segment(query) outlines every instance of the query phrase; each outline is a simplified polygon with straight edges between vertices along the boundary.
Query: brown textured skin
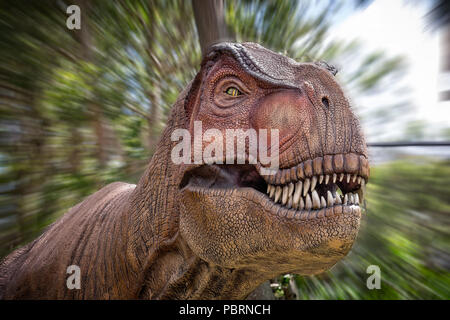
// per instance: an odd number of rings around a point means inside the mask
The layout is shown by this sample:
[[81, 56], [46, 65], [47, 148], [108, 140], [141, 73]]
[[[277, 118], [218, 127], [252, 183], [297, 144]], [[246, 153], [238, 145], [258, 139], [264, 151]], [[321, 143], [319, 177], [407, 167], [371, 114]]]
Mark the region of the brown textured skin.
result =
[[[330, 72], [315, 64], [301, 64], [251, 43], [239, 45], [252, 57], [245, 57], [253, 67], [246, 69], [236, 56], [222, 50], [211, 50], [196, 78], [180, 95], [174, 106], [166, 128], [146, 171], [136, 186], [122, 183], [110, 184], [78, 204], [52, 225], [36, 240], [10, 254], [0, 263], [0, 299], [243, 299], [263, 281], [283, 273], [316, 274], [328, 269], [348, 253], [359, 229], [360, 210], [327, 215], [311, 220], [292, 219], [289, 213], [283, 216], [271, 202], [251, 188], [241, 188], [226, 191], [187, 187], [180, 189], [184, 173], [199, 165], [174, 165], [169, 158], [174, 144], [169, 137], [175, 128], [192, 129], [194, 120], [203, 121], [203, 131], [213, 127], [223, 131], [227, 128], [278, 128], [280, 132], [280, 168], [290, 168], [304, 161], [326, 156], [352, 153], [348, 166], [359, 156], [367, 160], [366, 146], [358, 124], [339, 86]], [[66, 286], [68, 265], [78, 265], [81, 270], [81, 290], [69, 290]], [[246, 93], [231, 103], [218, 86], [230, 84], [231, 79]], [[263, 70], [265, 76], [257, 77], [250, 70]], [[329, 107], [324, 107], [321, 99], [325, 96], [329, 99]], [[357, 166], [348, 170], [363, 170]]]

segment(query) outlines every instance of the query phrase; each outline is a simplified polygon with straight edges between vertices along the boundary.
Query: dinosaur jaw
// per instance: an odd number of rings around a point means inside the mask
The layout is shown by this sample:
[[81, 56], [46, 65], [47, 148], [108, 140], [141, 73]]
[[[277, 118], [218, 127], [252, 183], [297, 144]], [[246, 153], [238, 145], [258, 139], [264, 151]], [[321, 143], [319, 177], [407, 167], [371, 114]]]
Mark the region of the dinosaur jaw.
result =
[[[364, 200], [366, 180], [368, 179], [368, 170], [363, 169], [369, 166], [357, 157], [358, 164], [353, 167], [344, 166], [340, 169], [335, 166], [337, 173], [330, 170], [316, 174], [313, 169], [309, 170], [307, 166], [323, 161], [319, 166], [323, 167], [324, 159], [308, 160], [293, 167], [279, 170], [271, 176], [264, 176], [260, 174], [262, 166], [244, 165], [203, 165], [187, 173], [183, 180], [182, 186], [188, 185], [188, 189], [192, 190], [215, 193], [220, 192], [225, 196], [239, 190], [247, 194], [251, 194], [266, 207], [274, 207], [273, 213], [290, 219], [303, 220], [326, 218], [336, 214], [343, 214], [353, 212], [357, 215], [361, 213], [360, 206]], [[333, 156], [342, 158], [343, 163], [354, 160], [355, 154]], [[245, 191], [244, 188], [252, 188]]]
[[310, 211], [310, 215], [303, 214], [303, 219], [321, 217], [323, 213], [323, 209], [343, 206], [358, 207], [363, 201], [365, 191], [365, 187], [369, 174], [369, 166], [367, 157], [353, 153], [329, 155], [304, 161], [292, 167], [278, 170], [273, 174], [269, 176], [264, 176], [267, 186], [266, 193], [272, 201], [279, 204], [284, 208]]
[[232, 268], [252, 266], [260, 272], [263, 265], [267, 268], [267, 274], [274, 270], [281, 272], [296, 272], [302, 274], [314, 274], [328, 269], [348, 253], [357, 235], [361, 214], [360, 204], [363, 200], [366, 177], [344, 172], [338, 174], [314, 178], [314, 176], [294, 177], [276, 181], [282, 175], [276, 174], [274, 178], [260, 175], [258, 166], [247, 165], [203, 165], [186, 173], [181, 186], [181, 205], [180, 226], [181, 232], [193, 250], [202, 258], [215, 264]]

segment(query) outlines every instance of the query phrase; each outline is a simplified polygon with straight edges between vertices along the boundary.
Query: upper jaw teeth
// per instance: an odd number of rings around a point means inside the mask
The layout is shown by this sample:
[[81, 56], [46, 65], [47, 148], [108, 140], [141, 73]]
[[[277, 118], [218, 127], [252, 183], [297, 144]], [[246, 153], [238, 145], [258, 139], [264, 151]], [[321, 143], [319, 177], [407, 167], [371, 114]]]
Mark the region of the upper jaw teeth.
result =
[[[280, 186], [268, 184], [267, 191], [268, 196], [276, 203], [279, 203], [283, 206], [299, 210], [308, 209], [319, 209], [343, 204], [346, 205], [359, 205], [365, 193], [365, 179], [355, 174], [346, 174], [339, 174], [316, 176], [295, 182], [290, 182], [287, 184]], [[317, 186], [323, 184], [327, 185], [331, 182], [358, 182], [360, 189], [355, 192], [349, 192], [342, 195], [336, 192], [334, 194], [328, 189], [325, 195], [320, 196], [316, 189]]]

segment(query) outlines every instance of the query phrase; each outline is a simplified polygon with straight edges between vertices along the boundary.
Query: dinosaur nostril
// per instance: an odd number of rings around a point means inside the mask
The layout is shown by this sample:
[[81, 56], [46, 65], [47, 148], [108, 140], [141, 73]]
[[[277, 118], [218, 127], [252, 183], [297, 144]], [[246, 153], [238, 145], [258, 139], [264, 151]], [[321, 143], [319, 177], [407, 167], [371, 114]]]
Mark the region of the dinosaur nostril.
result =
[[323, 105], [327, 108], [329, 107], [329, 102], [328, 98], [324, 97], [323, 96], [322, 101]]

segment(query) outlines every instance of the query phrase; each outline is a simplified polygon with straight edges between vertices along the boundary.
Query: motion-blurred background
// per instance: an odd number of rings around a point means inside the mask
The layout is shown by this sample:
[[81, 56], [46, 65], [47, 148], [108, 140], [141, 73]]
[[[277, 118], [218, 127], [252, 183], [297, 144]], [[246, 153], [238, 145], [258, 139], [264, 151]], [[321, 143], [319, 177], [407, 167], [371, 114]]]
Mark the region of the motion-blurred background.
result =
[[[286, 275], [271, 281], [275, 297], [284, 299], [450, 299], [450, 150], [449, 146], [450, 134], [450, 25], [448, 1], [357, 0], [349, 1], [219, 1], [213, 12], [206, 2], [141, 0], [129, 1], [86, 0], [4, 1], [0, 3], [0, 258], [34, 238], [48, 225], [85, 197], [114, 180], [136, 183], [151, 156], [170, 109], [178, 94], [195, 75], [201, 61], [201, 47], [208, 24], [223, 20], [227, 35], [238, 41], [253, 41], [302, 61], [326, 60], [340, 69], [337, 77], [346, 89], [371, 145], [371, 177], [368, 188], [365, 212], [359, 237], [350, 255], [325, 274], [313, 277]], [[68, 30], [66, 8], [72, 4], [81, 6], [81, 30]], [[381, 289], [369, 290], [366, 285], [369, 265], [378, 265], [381, 271]], [[426, 146], [398, 146], [398, 141]], [[440, 146], [429, 146], [430, 142], [442, 142]]]

